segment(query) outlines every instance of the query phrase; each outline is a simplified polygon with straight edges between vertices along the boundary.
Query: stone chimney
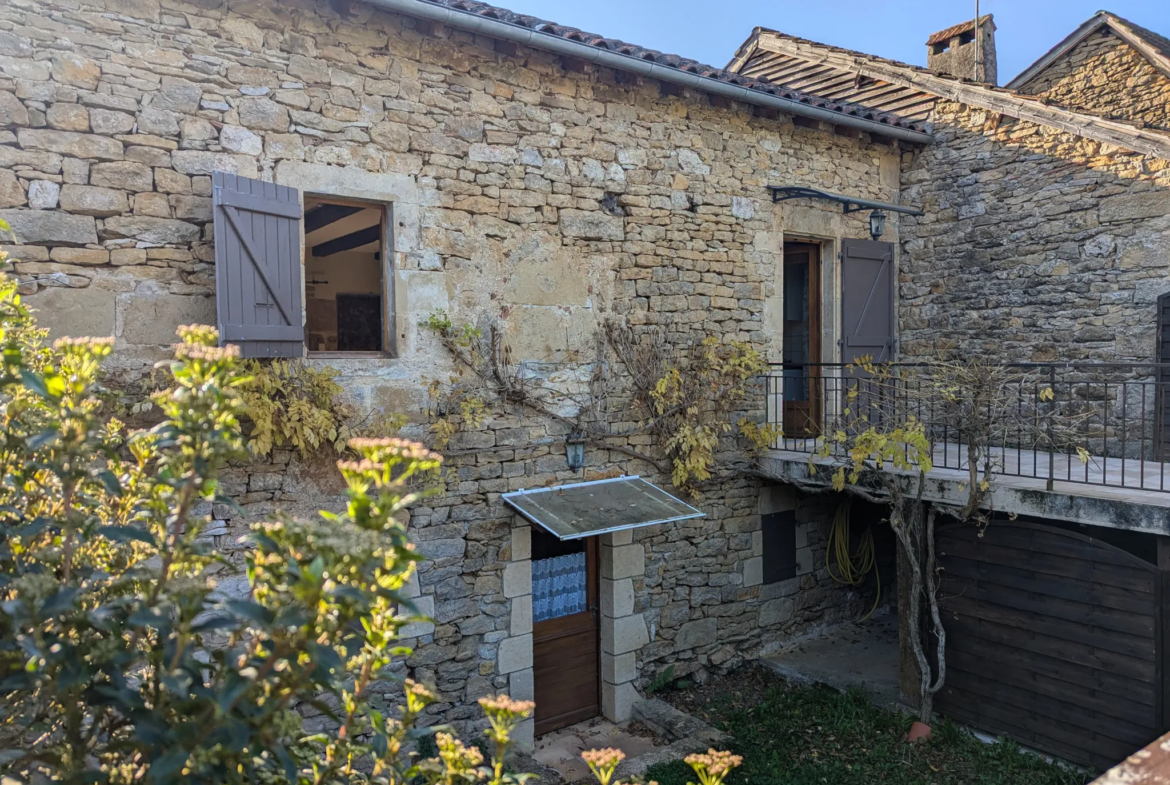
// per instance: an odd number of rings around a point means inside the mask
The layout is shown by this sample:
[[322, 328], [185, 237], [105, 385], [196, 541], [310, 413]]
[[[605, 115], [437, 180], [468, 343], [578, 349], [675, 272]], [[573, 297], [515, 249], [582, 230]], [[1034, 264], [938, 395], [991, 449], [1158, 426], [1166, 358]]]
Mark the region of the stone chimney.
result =
[[[932, 34], [928, 40], [927, 69], [933, 72], [981, 82], [995, 86], [997, 81], [994, 15], [988, 14], [979, 18], [979, 41], [976, 47], [976, 27], [974, 19]], [[978, 49], [978, 73], [976, 61], [976, 49]]]

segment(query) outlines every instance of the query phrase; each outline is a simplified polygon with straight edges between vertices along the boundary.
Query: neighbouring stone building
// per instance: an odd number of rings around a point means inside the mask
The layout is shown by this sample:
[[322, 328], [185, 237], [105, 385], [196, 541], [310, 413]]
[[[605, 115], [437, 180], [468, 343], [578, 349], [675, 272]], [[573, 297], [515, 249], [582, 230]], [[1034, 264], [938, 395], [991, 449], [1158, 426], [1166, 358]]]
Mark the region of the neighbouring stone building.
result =
[[[1127, 121], [1158, 123], [1156, 95], [1135, 89], [1132, 114], [1102, 118], [1069, 77], [1035, 75], [1028, 84], [1054, 84], [1050, 101], [757, 29], [727, 72], [476, 3], [447, 0], [256, 0], [10, 0], [0, 8], [0, 216], [14, 226], [16, 273], [52, 335], [114, 334], [121, 373], [139, 376], [166, 353], [177, 325], [196, 321], [245, 326], [233, 340], [308, 349], [306, 363], [332, 367], [359, 411], [406, 413], [408, 434], [427, 435], [430, 384], [458, 371], [450, 355], [421, 323], [435, 311], [499, 334], [511, 357], [547, 385], [577, 369], [610, 319], [681, 349], [708, 337], [749, 342], [772, 360], [801, 352], [806, 363], [839, 361], [857, 328], [842, 303], [852, 271], [877, 260], [866, 286], [890, 286], [888, 330], [878, 343], [910, 359], [953, 341], [1023, 359], [1153, 357], [1154, 307], [1170, 265], [1166, 192], [1170, 135]], [[804, 632], [854, 617], [871, 597], [833, 583], [825, 569], [825, 541], [838, 500], [744, 474], [704, 490], [701, 519], [601, 535], [598, 544], [598, 711], [627, 718], [638, 690], [670, 664], [678, 675], [706, 673], [772, 651]], [[446, 490], [412, 512], [411, 526], [427, 560], [418, 575], [418, 603], [434, 621], [411, 629], [418, 649], [403, 667], [440, 691], [435, 716], [467, 727], [479, 720], [475, 698], [498, 691], [540, 699], [533, 601], [534, 528], [504, 504], [502, 493], [629, 473], [668, 487], [670, 477], [626, 449], [660, 450], [646, 434], [588, 444], [583, 475], [567, 468], [565, 421], [512, 407], [451, 439]], [[281, 508], [306, 514], [338, 503], [342, 490], [327, 460], [305, 461], [278, 449], [269, 463], [233, 468], [225, 487], [252, 517]], [[912, 206], [924, 215], [891, 213], [881, 244], [871, 240], [867, 214], [808, 198], [774, 204], [768, 186], [801, 186], [869, 205]], [[296, 267], [266, 295], [215, 270], [269, 252]], [[264, 236], [227, 214], [262, 202], [292, 245]], [[247, 520], [214, 509], [216, 547], [233, 553]], [[840, 71], [840, 83], [806, 91], [800, 63]], [[788, 538], [775, 548], [771, 527], [784, 526]], [[1128, 61], [1115, 56], [1096, 67], [1107, 72]]]
[[[1097, 360], [1153, 361], [1158, 330], [1156, 300], [1170, 289], [1166, 282], [1170, 267], [1169, 136], [1158, 128], [1157, 116], [1170, 102], [1170, 49], [1162, 37], [1103, 12], [1082, 26], [1082, 43], [1061, 45], [1026, 73], [1030, 87], [1017, 92], [958, 78], [945, 69], [937, 72], [760, 29], [745, 43], [730, 67], [737, 72], [798, 87], [818, 69], [837, 69], [839, 80], [827, 94], [930, 123], [934, 143], [902, 155], [901, 203], [922, 208], [924, 217], [905, 216], [900, 224], [899, 337], [901, 359], [925, 358], [954, 345], [1022, 361]], [[1082, 67], [1083, 51], [1105, 36], [1125, 43], [1111, 44], [1114, 56]]]

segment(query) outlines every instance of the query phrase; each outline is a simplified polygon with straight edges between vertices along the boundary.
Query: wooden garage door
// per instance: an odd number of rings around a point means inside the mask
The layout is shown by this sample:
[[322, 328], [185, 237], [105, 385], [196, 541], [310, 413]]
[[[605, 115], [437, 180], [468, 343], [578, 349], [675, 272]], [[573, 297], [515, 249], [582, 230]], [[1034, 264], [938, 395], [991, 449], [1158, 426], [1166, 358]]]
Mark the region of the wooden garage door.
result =
[[1162, 730], [1160, 692], [1158, 575], [1154, 566], [1115, 547], [1074, 532], [1031, 523], [998, 521], [987, 528], [982, 539], [971, 525], [939, 529], [938, 546], [945, 575], [942, 587], [947, 633], [947, 680], [935, 703], [939, 712], [967, 725], [1014, 738], [1020, 743], [1074, 762], [1104, 768], [1114, 764], [1159, 736]]

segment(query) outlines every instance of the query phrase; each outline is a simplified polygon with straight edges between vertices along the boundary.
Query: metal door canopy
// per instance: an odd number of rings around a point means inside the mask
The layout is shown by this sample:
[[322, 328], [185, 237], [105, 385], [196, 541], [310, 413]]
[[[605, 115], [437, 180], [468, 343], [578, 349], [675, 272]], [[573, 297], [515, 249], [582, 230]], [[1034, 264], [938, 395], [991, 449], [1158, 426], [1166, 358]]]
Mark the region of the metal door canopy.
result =
[[687, 504], [638, 476], [622, 477], [503, 494], [504, 501], [530, 521], [540, 526], [561, 540], [571, 540], [651, 525], [705, 517], [705, 513]]

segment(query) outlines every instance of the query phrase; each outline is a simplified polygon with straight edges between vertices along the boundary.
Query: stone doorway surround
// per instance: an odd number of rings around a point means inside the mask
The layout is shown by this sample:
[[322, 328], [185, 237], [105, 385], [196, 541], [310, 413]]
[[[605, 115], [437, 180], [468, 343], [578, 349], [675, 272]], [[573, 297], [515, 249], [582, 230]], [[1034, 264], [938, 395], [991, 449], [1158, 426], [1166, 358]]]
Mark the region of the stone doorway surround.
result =
[[[631, 718], [634, 706], [641, 698], [634, 685], [637, 674], [637, 652], [650, 641], [644, 614], [635, 612], [634, 578], [645, 573], [645, 550], [642, 544], [633, 542], [632, 530], [600, 535], [601, 691], [602, 717], [613, 722], [625, 722]], [[505, 566], [503, 576], [503, 594], [510, 602], [509, 636], [499, 642], [496, 667], [498, 673], [508, 677], [509, 693], [515, 699], [534, 700], [531, 526], [518, 517], [511, 531], [511, 560]], [[532, 750], [534, 743], [534, 719], [527, 719], [517, 730], [515, 738], [521, 749]]]

